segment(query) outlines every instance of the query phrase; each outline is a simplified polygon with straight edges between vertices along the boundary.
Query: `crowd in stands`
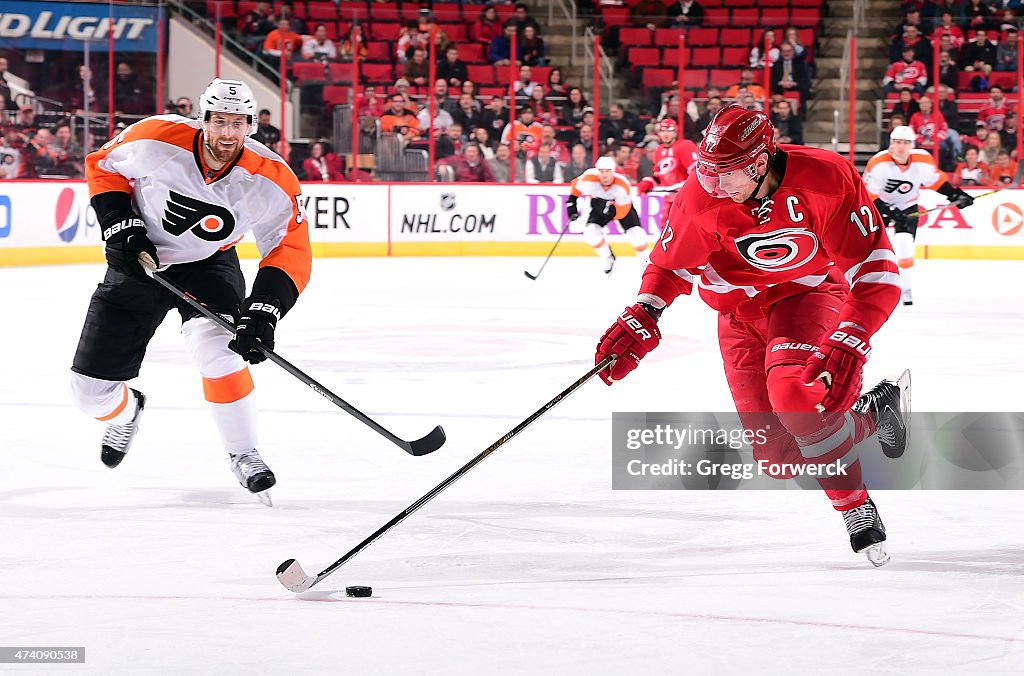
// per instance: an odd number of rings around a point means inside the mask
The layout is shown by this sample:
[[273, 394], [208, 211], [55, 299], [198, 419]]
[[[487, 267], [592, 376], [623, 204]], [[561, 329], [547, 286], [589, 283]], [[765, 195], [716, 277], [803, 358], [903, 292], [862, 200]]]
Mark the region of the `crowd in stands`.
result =
[[[1018, 38], [1021, 21], [1021, 3], [980, 0], [908, 0], [902, 4], [902, 21], [892, 30], [889, 67], [882, 82], [887, 99], [887, 131], [882, 134], [882, 148], [888, 147], [888, 131], [899, 125], [908, 125], [915, 131], [918, 147], [938, 153], [939, 164], [956, 186], [1020, 186], [1024, 173], [1024, 165], [1018, 156], [1018, 103], [1017, 96]], [[936, 47], [939, 61], [935, 65]]]

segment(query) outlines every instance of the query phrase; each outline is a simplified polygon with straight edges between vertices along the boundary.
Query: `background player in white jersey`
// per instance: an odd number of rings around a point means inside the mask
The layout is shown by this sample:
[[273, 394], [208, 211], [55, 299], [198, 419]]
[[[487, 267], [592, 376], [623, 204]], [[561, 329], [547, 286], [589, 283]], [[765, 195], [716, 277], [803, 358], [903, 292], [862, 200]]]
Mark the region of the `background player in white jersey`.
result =
[[632, 203], [628, 178], [615, 171], [617, 166], [613, 158], [606, 156], [598, 159], [594, 168], [589, 169], [571, 182], [571, 193], [567, 203], [567, 212], [570, 222], [580, 217], [577, 202], [581, 196], [590, 198], [590, 212], [584, 230], [584, 239], [604, 260], [604, 272], [610, 275], [616, 259], [605, 237], [605, 228], [613, 220], [618, 220], [638, 255], [642, 255], [648, 247], [647, 236], [640, 224], [639, 217]]
[[973, 197], [949, 183], [944, 173], [939, 170], [929, 152], [914, 148], [915, 134], [909, 126], [898, 126], [891, 132], [889, 149], [878, 153], [868, 162], [864, 176], [867, 189], [884, 222], [895, 229], [892, 240], [901, 274], [903, 305], [912, 305], [912, 270], [914, 262], [916, 232], [918, 224], [918, 195], [922, 187], [934, 190], [945, 196], [953, 206], [963, 209], [973, 204]]
[[[248, 137], [256, 130], [256, 100], [250, 88], [241, 81], [215, 79], [202, 94], [199, 120], [172, 115], [150, 117], [131, 126], [87, 158], [86, 179], [103, 236], [108, 267], [104, 279], [93, 294], [73, 364], [71, 386], [76, 406], [107, 425], [101, 444], [101, 462], [112, 468], [120, 464], [136, 436], [146, 397], [125, 383], [138, 375], [149, 341], [169, 310], [177, 308], [190, 354], [202, 377], [203, 389], [237, 480], [251, 492], [261, 494], [277, 481], [256, 450], [256, 414], [252, 397], [253, 383], [246, 364], [265, 360], [257, 345], [273, 348], [276, 323], [294, 304], [310, 277], [311, 251], [297, 178], [278, 155]], [[234, 338], [173, 296], [145, 273], [153, 267], [214, 311], [232, 319], [236, 327]], [[251, 231], [263, 258], [249, 297], [234, 246]]]

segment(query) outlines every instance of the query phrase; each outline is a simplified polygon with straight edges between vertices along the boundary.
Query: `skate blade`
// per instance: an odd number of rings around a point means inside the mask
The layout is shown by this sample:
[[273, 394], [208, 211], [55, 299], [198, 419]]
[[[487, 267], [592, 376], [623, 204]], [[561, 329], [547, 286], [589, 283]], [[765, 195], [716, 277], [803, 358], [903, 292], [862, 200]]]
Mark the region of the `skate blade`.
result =
[[271, 496], [269, 490], [265, 490], [254, 494], [264, 506], [273, 507]]
[[870, 546], [863, 551], [870, 563], [876, 568], [883, 566], [889, 562], [891, 558], [883, 543], [878, 543]]

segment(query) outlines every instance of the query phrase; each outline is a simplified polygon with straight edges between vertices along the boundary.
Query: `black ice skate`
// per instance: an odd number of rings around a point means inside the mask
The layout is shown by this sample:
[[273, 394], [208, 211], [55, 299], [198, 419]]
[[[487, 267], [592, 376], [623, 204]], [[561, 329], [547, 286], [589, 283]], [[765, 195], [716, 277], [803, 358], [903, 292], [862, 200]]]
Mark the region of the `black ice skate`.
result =
[[256, 450], [252, 449], [238, 454], [229, 454], [232, 471], [241, 485], [254, 494], [265, 504], [270, 505], [269, 493], [265, 492], [276, 484], [276, 479], [273, 473], [264, 462]]
[[911, 382], [910, 371], [906, 370], [896, 382], [884, 380], [860, 397], [853, 407], [853, 411], [870, 415], [875, 423], [877, 439], [886, 457], [894, 459], [901, 457], [905, 451], [908, 443], [911, 423]]
[[842, 513], [845, 525], [850, 536], [851, 547], [855, 553], [865, 553], [868, 560], [874, 567], [879, 567], [889, 562], [890, 557], [885, 547], [886, 535], [885, 529], [872, 499], [868, 498], [862, 505]]
[[614, 267], [616, 259], [615, 255], [613, 253], [609, 253], [609, 256], [604, 259], [604, 270], [605, 274], [610, 274]]
[[913, 301], [912, 292], [909, 288], [903, 290], [901, 296], [901, 301], [904, 306], [913, 306]]
[[137, 402], [136, 412], [130, 421], [122, 425], [108, 424], [104, 432], [101, 443], [101, 460], [108, 468], [115, 468], [120, 464], [131, 445], [139, 428], [139, 421], [143, 412], [146, 399], [145, 395], [132, 388], [130, 392]]

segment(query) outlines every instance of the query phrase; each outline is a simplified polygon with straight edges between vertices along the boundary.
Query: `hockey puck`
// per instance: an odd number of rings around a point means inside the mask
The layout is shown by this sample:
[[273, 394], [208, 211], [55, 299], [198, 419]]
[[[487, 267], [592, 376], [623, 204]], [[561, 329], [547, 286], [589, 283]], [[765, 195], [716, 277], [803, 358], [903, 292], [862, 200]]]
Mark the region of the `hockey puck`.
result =
[[363, 598], [372, 596], [372, 587], [364, 586], [348, 586], [345, 590], [346, 596]]

